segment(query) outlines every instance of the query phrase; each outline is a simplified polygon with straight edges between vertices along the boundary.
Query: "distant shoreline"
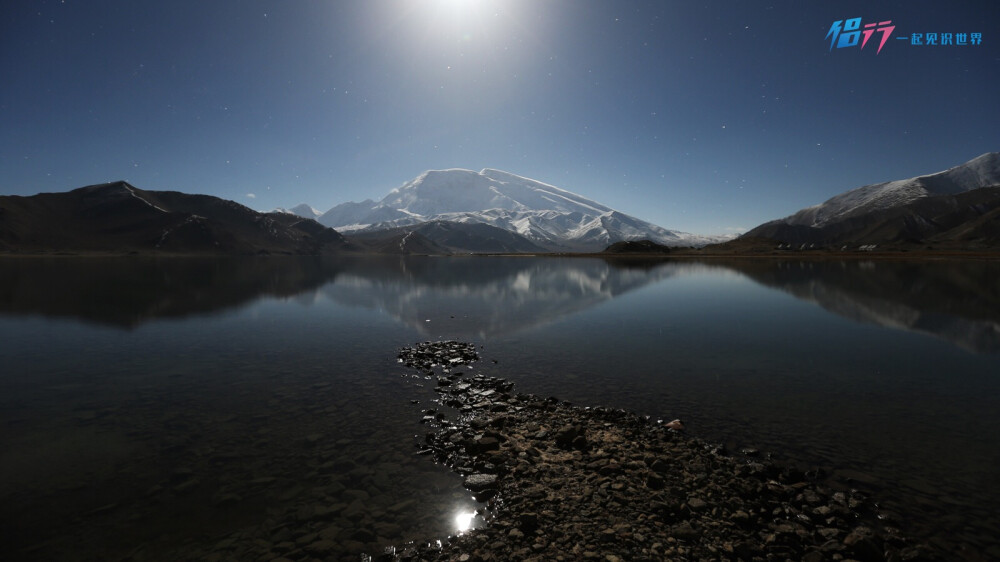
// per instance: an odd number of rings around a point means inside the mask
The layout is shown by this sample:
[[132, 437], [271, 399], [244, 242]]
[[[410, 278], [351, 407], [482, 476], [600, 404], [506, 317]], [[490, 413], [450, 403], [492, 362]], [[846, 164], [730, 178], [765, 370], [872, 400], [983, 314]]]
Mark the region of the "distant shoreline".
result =
[[1000, 251], [978, 250], [956, 250], [886, 251], [880, 252], [809, 250], [799, 251], [739, 252], [683, 249], [667, 253], [558, 252], [546, 253], [505, 253], [401, 254], [354, 252], [307, 254], [275, 253], [262, 253], [250, 254], [226, 253], [123, 252], [92, 250], [73, 252], [64, 250], [23, 252], [0, 251], [0, 259], [67, 258], [266, 258], [309, 257], [333, 258], [346, 257], [457, 257], [588, 258], [643, 261], [662, 261], [700, 259], [781, 259], [804, 260], [899, 260], [952, 259], [966, 259], [987, 260], [1000, 259]]

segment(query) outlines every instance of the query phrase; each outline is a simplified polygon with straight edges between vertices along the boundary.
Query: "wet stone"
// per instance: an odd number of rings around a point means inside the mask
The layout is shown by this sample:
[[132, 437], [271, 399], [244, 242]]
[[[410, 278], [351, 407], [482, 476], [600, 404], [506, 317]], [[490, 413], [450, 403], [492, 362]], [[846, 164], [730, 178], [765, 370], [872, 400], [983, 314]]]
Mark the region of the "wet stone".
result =
[[496, 474], [472, 474], [465, 478], [464, 484], [469, 489], [473, 491], [480, 491], [492, 487], [496, 484], [497, 478]]
[[500, 447], [499, 441], [493, 437], [483, 437], [475, 440], [475, 448], [477, 452], [484, 452], [498, 450]]
[[691, 510], [696, 512], [704, 510], [708, 507], [705, 501], [699, 498], [692, 498], [688, 500], [687, 505]]

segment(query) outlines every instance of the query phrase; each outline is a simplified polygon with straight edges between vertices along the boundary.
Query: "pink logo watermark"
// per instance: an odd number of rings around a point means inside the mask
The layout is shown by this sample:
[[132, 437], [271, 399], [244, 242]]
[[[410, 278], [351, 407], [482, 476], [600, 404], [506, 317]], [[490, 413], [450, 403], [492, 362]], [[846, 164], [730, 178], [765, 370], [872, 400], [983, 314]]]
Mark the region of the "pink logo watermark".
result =
[[[830, 51], [835, 45], [837, 49], [857, 46], [860, 40], [862, 50], [866, 46], [870, 38], [877, 32], [882, 34], [876, 54], [880, 52], [895, 28], [891, 20], [868, 23], [862, 27], [860, 17], [851, 19], [834, 21], [825, 37], [830, 39]], [[861, 40], [862, 34], [864, 38]]]
[[[880, 53], [896, 27], [891, 20], [880, 21], [862, 24], [862, 17], [843, 20], [837, 20], [832, 23], [825, 38], [830, 40], [830, 52], [835, 47], [839, 49], [859, 46], [863, 50], [874, 35], [880, 34], [876, 55]], [[982, 33], [976, 32], [925, 32], [908, 33], [896, 38], [906, 42], [910, 45], [921, 46], [955, 46], [982, 45]]]

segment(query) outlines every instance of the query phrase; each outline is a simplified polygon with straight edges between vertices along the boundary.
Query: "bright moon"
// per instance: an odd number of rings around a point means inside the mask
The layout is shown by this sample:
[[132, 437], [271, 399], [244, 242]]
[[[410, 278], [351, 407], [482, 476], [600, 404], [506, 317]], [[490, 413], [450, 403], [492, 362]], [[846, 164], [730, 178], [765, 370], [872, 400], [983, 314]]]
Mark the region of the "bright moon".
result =
[[432, 4], [431, 11], [436, 19], [442, 19], [449, 20], [453, 22], [461, 22], [471, 20], [476, 20], [496, 12], [494, 3], [487, 0], [435, 0]]

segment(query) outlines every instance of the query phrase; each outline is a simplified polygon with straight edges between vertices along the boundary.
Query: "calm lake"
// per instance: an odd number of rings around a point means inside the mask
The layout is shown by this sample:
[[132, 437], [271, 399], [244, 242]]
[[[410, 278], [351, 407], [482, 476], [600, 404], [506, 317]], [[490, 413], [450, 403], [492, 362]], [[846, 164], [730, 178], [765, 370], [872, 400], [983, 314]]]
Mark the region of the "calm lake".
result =
[[250, 542], [274, 557], [322, 538], [335, 545], [323, 557], [356, 560], [361, 551], [376, 554], [387, 544], [440, 539], [482, 522], [463, 517], [479, 507], [454, 473], [415, 453], [424, 434], [423, 409], [436, 408], [434, 384], [396, 361], [398, 348], [423, 340], [460, 339], [479, 345], [482, 359], [469, 370], [508, 378], [518, 390], [587, 405], [622, 407], [659, 418], [683, 418], [690, 434], [727, 445], [734, 454], [751, 447], [784, 462], [824, 468], [832, 481], [873, 493], [887, 520], [968, 560], [1000, 559], [1000, 261], [723, 261], [617, 262], [579, 258], [334, 258], [180, 259], [0, 259], [0, 560], [164, 560], [221, 557]]

